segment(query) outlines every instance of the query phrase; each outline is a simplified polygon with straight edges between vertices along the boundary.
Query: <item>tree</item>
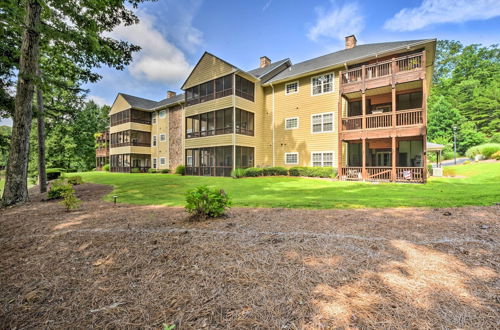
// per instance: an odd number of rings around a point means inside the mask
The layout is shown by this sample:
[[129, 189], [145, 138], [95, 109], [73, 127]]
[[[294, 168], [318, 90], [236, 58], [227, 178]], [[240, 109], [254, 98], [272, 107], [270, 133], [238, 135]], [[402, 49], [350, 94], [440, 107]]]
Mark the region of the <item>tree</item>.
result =
[[459, 127], [462, 124], [463, 118], [458, 110], [451, 105], [443, 95], [432, 95], [429, 99], [427, 133], [429, 140], [433, 141], [439, 138], [442, 139], [451, 140], [453, 136], [453, 126]]
[[[69, 61], [75, 64], [73, 73], [95, 81], [100, 77], [92, 73], [92, 69], [103, 64], [119, 69], [130, 63], [133, 52], [141, 48], [126, 42], [112, 39], [104, 34], [120, 24], [130, 25], [138, 22], [137, 16], [124, 5], [127, 1], [134, 9], [145, 0], [89, 1], [44, 0], [26, 0], [26, 7], [24, 11], [14, 9], [20, 5], [16, 0], [2, 2], [2, 11], [13, 13], [12, 17], [7, 16], [6, 26], [20, 26], [21, 18], [24, 19], [19, 66], [18, 82], [16, 92], [15, 110], [13, 116], [13, 136], [7, 170], [7, 176], [2, 205], [9, 205], [25, 202], [28, 198], [26, 181], [29, 147], [29, 137], [31, 125], [33, 92], [37, 76], [36, 71], [40, 63], [39, 50], [40, 39], [48, 54], [58, 54], [53, 60]], [[61, 67], [55, 77], [64, 76], [65, 68]], [[42, 65], [42, 75], [44, 70]]]
[[476, 130], [474, 123], [470, 122], [466, 122], [461, 125], [459, 133], [457, 139], [457, 153], [464, 155], [467, 150], [471, 147], [479, 145], [485, 143], [487, 140], [484, 134]]

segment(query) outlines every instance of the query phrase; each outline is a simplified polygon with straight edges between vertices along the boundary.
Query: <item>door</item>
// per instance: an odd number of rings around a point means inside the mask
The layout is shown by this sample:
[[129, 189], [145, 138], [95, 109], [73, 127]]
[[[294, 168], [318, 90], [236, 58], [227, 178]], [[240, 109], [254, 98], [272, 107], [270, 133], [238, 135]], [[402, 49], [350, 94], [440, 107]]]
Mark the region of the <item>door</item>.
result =
[[376, 166], [383, 167], [390, 167], [391, 165], [391, 152], [377, 152], [376, 155]]

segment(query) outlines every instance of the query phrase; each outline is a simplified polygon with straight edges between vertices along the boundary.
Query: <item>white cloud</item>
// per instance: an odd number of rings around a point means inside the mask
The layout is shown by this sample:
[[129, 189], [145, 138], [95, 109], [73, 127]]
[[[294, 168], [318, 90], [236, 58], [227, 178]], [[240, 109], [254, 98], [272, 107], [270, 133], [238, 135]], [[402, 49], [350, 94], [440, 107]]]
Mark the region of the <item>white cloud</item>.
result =
[[397, 31], [412, 31], [420, 29], [432, 24], [447, 23], [460, 23], [472, 20], [486, 20], [500, 15], [500, 2], [496, 0], [423, 0], [422, 4], [418, 7], [412, 8], [405, 8], [400, 11], [393, 17], [385, 22], [384, 27], [385, 29]]
[[87, 98], [88, 100], [92, 100], [95, 103], [100, 106], [106, 105], [110, 105], [110, 103], [106, 101], [106, 99], [102, 97], [94, 95], [88, 95]]
[[126, 40], [143, 48], [133, 56], [133, 61], [128, 68], [133, 77], [146, 80], [167, 83], [178, 83], [187, 77], [192, 68], [183, 52], [172, 43], [165, 38], [154, 25], [155, 21], [154, 17], [143, 12], [139, 12], [140, 23], [135, 25], [127, 26], [121, 25], [110, 33], [112, 37], [123, 40]]
[[272, 0], [268, 0], [265, 4], [262, 9], [262, 11], [266, 11], [268, 9], [272, 2]]
[[203, 32], [193, 26], [193, 20], [202, 4], [202, 0], [186, 0], [182, 1], [174, 0], [164, 0], [164, 8], [161, 13], [159, 13], [163, 21], [168, 22], [164, 31], [168, 38], [175, 41], [181, 48], [191, 53], [195, 52], [203, 43]]
[[317, 19], [315, 25], [309, 29], [307, 36], [310, 40], [317, 41], [322, 37], [344, 40], [345, 36], [355, 34], [359, 34], [364, 28], [364, 18], [361, 12], [360, 6], [355, 2], [347, 3], [341, 6], [337, 6], [335, 2], [331, 0], [331, 6], [328, 11], [321, 7], [316, 7]]

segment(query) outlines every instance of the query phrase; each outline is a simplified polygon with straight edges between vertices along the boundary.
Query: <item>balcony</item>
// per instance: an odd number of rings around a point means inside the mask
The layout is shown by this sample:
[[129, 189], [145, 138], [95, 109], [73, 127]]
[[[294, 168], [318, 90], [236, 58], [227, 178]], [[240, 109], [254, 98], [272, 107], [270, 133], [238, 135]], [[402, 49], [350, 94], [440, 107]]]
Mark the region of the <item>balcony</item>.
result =
[[[388, 166], [382, 167], [365, 167], [364, 173], [362, 167], [342, 167], [341, 180], [346, 181], [371, 181], [388, 182], [392, 181], [396, 182], [419, 183], [425, 182], [424, 169], [423, 167], [395, 167], [395, 172], [393, 172], [392, 167]], [[394, 174], [394, 180], [392, 177]]]
[[[395, 123], [394, 127], [403, 127], [423, 124], [423, 110], [419, 107], [418, 109], [400, 110], [396, 111], [395, 116]], [[386, 112], [379, 114], [373, 114], [365, 116], [366, 121], [365, 128], [369, 129], [388, 128], [393, 127], [393, 112]], [[342, 118], [342, 131], [359, 130], [363, 129], [363, 116], [355, 116], [353, 117]]]
[[424, 52], [400, 57], [396, 57], [390, 60], [367, 65], [343, 71], [341, 71], [341, 84], [340, 89], [342, 94], [357, 92], [362, 90], [374, 88], [423, 79], [425, 75], [425, 58]]

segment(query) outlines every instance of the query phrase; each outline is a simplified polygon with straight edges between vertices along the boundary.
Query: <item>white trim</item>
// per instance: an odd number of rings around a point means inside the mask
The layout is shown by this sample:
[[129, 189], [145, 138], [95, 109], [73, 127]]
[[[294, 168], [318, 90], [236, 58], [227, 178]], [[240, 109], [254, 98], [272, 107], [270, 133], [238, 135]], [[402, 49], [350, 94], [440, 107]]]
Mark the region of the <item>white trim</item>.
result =
[[153, 112], [152, 115], [152, 124], [156, 124], [157, 122], [157, 116], [156, 112]]
[[[335, 131], [335, 122], [334, 117], [335, 119], [334, 111], [330, 112], [326, 112], [322, 113], [311, 114], [311, 119], [310, 123], [311, 129], [311, 134], [330, 133], [336, 132]], [[331, 114], [332, 116], [332, 130], [330, 131], [324, 131], [323, 129], [324, 123], [323, 118], [325, 114]], [[321, 115], [321, 128], [322, 130], [318, 132], [314, 132], [313, 129], [313, 118], [314, 116], [318, 116]]]
[[153, 168], [156, 169], [157, 169], [158, 165], [157, 158], [153, 158]]
[[157, 135], [153, 135], [152, 138], [152, 145], [153, 147], [158, 145]]
[[[298, 129], [299, 127], [299, 117], [288, 117], [290, 118], [285, 118], [285, 130], [291, 130]], [[295, 127], [287, 128], [287, 120], [293, 120], [291, 119], [296, 119], [297, 121], [297, 126]]]
[[314, 154], [318, 154], [318, 153], [322, 155], [321, 158], [321, 167], [327, 167], [325, 166], [324, 165], [324, 153], [331, 153], [332, 155], [332, 166], [330, 167], [336, 167], [333, 165], [337, 162], [335, 162], [336, 154], [334, 151], [312, 151], [311, 153], [310, 162], [310, 166], [314, 166], [313, 155]]
[[[299, 80], [295, 80], [297, 81], [293, 81], [285, 84], [285, 95], [297, 94], [299, 91]], [[293, 92], [288, 92], [287, 86], [292, 84], [297, 84], [297, 90]]]
[[[166, 142], [166, 135], [165, 133], [161, 133], [160, 135], [159, 142]], [[163, 136], [163, 141], [162, 139]]]
[[[160, 158], [159, 165], [166, 165], [166, 158], [164, 157], [160, 157], [159, 160]], [[162, 163], [163, 160], [163, 164]]]
[[[316, 96], [333, 93], [335, 90], [335, 74], [332, 70], [332, 72], [328, 72], [324, 73], [314, 76], [313, 75], [310, 79], [311, 91], [310, 89], [311, 96]], [[314, 86], [313, 83], [313, 79], [316, 78], [327, 75], [331, 75], [330, 74], [332, 75], [332, 90], [328, 92], [323, 92], [316, 94], [313, 93]], [[321, 86], [323, 86], [322, 84]]]
[[[299, 163], [299, 153], [297, 152], [289, 152], [284, 154], [284, 161], [286, 165], [298, 165]], [[288, 163], [287, 160], [287, 155], [297, 155], [297, 162], [295, 163]]]

